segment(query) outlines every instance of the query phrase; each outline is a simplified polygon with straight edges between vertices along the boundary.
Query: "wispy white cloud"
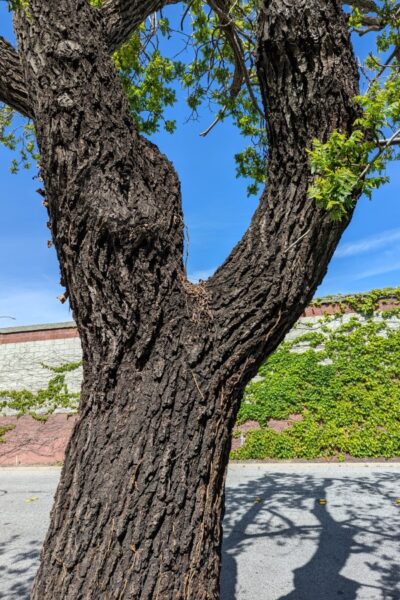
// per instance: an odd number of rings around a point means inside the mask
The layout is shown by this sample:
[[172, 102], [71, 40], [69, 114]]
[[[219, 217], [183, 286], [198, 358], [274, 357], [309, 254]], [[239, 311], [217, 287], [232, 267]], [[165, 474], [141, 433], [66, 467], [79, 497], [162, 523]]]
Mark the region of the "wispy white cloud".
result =
[[361, 272], [357, 274], [355, 274], [354, 279], [358, 280], [383, 274], [400, 270], [400, 262], [394, 262], [387, 263], [383, 262], [383, 263], [376, 265], [376, 266]]
[[188, 278], [192, 283], [197, 283], [201, 280], [206, 280], [210, 277], [212, 276], [216, 269], [217, 268], [209, 268], [211, 269], [204, 270], [200, 270], [189, 273]]
[[400, 228], [388, 230], [379, 233], [373, 236], [367, 237], [355, 242], [349, 242], [338, 248], [337, 252], [335, 254], [335, 258], [341, 258], [350, 257], [386, 247], [396, 242], [400, 241]]

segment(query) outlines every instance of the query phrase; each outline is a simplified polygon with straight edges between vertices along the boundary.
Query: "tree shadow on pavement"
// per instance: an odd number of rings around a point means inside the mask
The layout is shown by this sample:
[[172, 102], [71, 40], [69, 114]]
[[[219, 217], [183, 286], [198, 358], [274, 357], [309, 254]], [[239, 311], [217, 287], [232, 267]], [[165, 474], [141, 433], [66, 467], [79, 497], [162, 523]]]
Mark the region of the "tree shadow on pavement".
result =
[[[250, 587], [257, 585], [257, 597], [261, 600], [352, 600], [366, 598], [372, 600], [400, 600], [400, 569], [398, 555], [400, 536], [400, 509], [394, 505], [398, 477], [396, 473], [374, 473], [372, 478], [344, 476], [336, 479], [309, 475], [272, 472], [226, 491], [226, 514], [224, 522], [223, 556], [221, 580], [221, 600], [252, 599]], [[259, 572], [244, 563], [256, 553], [259, 563], [266, 562]], [[241, 570], [239, 579], [238, 564]]]
[[0, 542], [0, 600], [29, 600], [31, 588], [38, 565], [42, 542], [38, 540], [32, 540], [28, 542], [21, 540], [19, 535], [13, 535], [6, 540]]
[[[252, 479], [243, 474], [244, 484], [228, 487], [226, 493], [226, 512], [224, 524], [223, 560], [221, 580], [222, 600], [396, 600], [400, 600], [400, 563], [398, 559], [400, 536], [400, 507], [395, 505], [398, 476], [396, 472], [369, 472], [357, 477], [344, 474], [339, 478], [303, 474], [299, 473], [271, 472]], [[42, 541], [35, 539], [28, 541], [20, 535], [11, 535], [7, 538], [2, 534], [0, 544], [0, 600], [28, 600], [30, 591], [38, 564]], [[242, 573], [246, 561], [250, 564], [245, 578]], [[327, 504], [319, 502], [327, 498]]]

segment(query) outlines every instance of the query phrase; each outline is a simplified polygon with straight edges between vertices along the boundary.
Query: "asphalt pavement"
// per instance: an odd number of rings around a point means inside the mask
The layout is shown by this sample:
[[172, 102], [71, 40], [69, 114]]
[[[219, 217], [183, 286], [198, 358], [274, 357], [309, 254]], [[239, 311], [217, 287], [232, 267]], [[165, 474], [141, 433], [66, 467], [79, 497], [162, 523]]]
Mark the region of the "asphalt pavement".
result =
[[[400, 501], [400, 463], [281, 464], [231, 464], [228, 475], [224, 529], [223, 567], [221, 580], [222, 600], [400, 600]], [[39, 559], [40, 549], [48, 524], [52, 500], [60, 473], [60, 468], [0, 468], [0, 598], [6, 600], [27, 600]]]

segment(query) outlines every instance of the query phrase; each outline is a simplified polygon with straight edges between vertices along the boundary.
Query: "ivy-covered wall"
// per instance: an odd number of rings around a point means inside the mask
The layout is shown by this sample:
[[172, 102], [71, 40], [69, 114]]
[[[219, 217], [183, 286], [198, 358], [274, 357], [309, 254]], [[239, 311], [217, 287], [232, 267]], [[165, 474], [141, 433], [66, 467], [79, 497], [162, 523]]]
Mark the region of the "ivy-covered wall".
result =
[[351, 457], [362, 458], [381, 457], [390, 458], [400, 456], [400, 318], [397, 314], [383, 313], [364, 316], [353, 314], [300, 322], [290, 336], [264, 364], [256, 377], [247, 387], [238, 417], [239, 431], [242, 424], [252, 424], [252, 430], [241, 436], [241, 444], [234, 449], [233, 457], [237, 459], [310, 459], [334, 457], [341, 460]]
[[[311, 305], [274, 354], [270, 356], [246, 389], [238, 418], [232, 456], [238, 459], [267, 459], [373, 457], [400, 457], [400, 290], [373, 290], [367, 294], [318, 300]], [[0, 414], [30, 414], [40, 419], [57, 409], [76, 412], [81, 378], [81, 346], [73, 323], [55, 326], [45, 326], [45, 330], [0, 330]]]
[[[80, 341], [73, 322], [49, 324], [38, 326], [0, 329], [0, 390], [27, 390], [35, 392], [46, 387], [55, 374], [47, 366], [56, 367], [81, 361], [82, 355]], [[294, 352], [301, 352], [310, 347], [310, 341], [303, 334], [321, 332], [327, 328], [333, 330], [343, 325], [357, 313], [363, 321], [372, 317], [377, 323], [382, 320], [381, 314], [386, 314], [385, 322], [392, 328], [400, 327], [396, 305], [400, 303], [400, 289], [374, 290], [367, 294], [360, 294], [344, 297], [334, 296], [316, 300], [308, 308], [303, 316], [287, 336], [285, 341], [289, 342], [300, 337], [305, 338], [292, 348]], [[79, 393], [82, 377], [82, 367], [67, 369], [65, 373], [65, 382], [71, 393]], [[332, 319], [332, 312], [337, 315]]]
[[[19, 391], [26, 390], [34, 392], [47, 388], [49, 381], [55, 378], [55, 373], [49, 367], [58, 367], [62, 365], [80, 362], [82, 357], [81, 344], [78, 336], [71, 337], [70, 332], [74, 324], [54, 324], [43, 327], [2, 329], [0, 333], [0, 391]], [[71, 393], [79, 393], [82, 377], [82, 367], [78, 366], [63, 373], [64, 381]], [[7, 407], [2, 407], [1, 414], [13, 414], [15, 410], [7, 410]]]

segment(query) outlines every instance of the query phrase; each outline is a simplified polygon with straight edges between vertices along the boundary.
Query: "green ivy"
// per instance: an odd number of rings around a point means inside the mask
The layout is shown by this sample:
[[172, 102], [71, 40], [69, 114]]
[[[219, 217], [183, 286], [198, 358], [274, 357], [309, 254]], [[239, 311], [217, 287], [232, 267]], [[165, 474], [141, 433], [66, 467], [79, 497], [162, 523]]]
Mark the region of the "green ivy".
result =
[[15, 428], [15, 425], [7, 425], [3, 426], [0, 426], [0, 443], [5, 443], [6, 441], [5, 437], [4, 437], [7, 432]]
[[[400, 330], [391, 328], [387, 319], [376, 321], [371, 318], [364, 320], [354, 317], [335, 328], [323, 327], [325, 333], [311, 332], [289, 343], [283, 343], [260, 369], [258, 378], [247, 386], [238, 417], [238, 424], [255, 419], [262, 428], [247, 434], [244, 446], [232, 452], [234, 459], [309, 459], [333, 457], [392, 457], [400, 455]], [[278, 433], [267, 427], [269, 419], [287, 419], [292, 414], [302, 415], [302, 421], [294, 421], [288, 429]], [[308, 350], [294, 352], [301, 342], [307, 342]]]
[[16, 411], [17, 416], [27, 415], [28, 414], [39, 420], [44, 420], [58, 408], [67, 409], [72, 412], [77, 412], [79, 401], [79, 394], [70, 392], [65, 381], [66, 375], [69, 372], [75, 370], [81, 366], [82, 362], [73, 362], [54, 367], [42, 363], [42, 367], [54, 372], [55, 376], [50, 379], [46, 387], [35, 392], [26, 389], [22, 390], [0, 390], [0, 411], [7, 409]]

